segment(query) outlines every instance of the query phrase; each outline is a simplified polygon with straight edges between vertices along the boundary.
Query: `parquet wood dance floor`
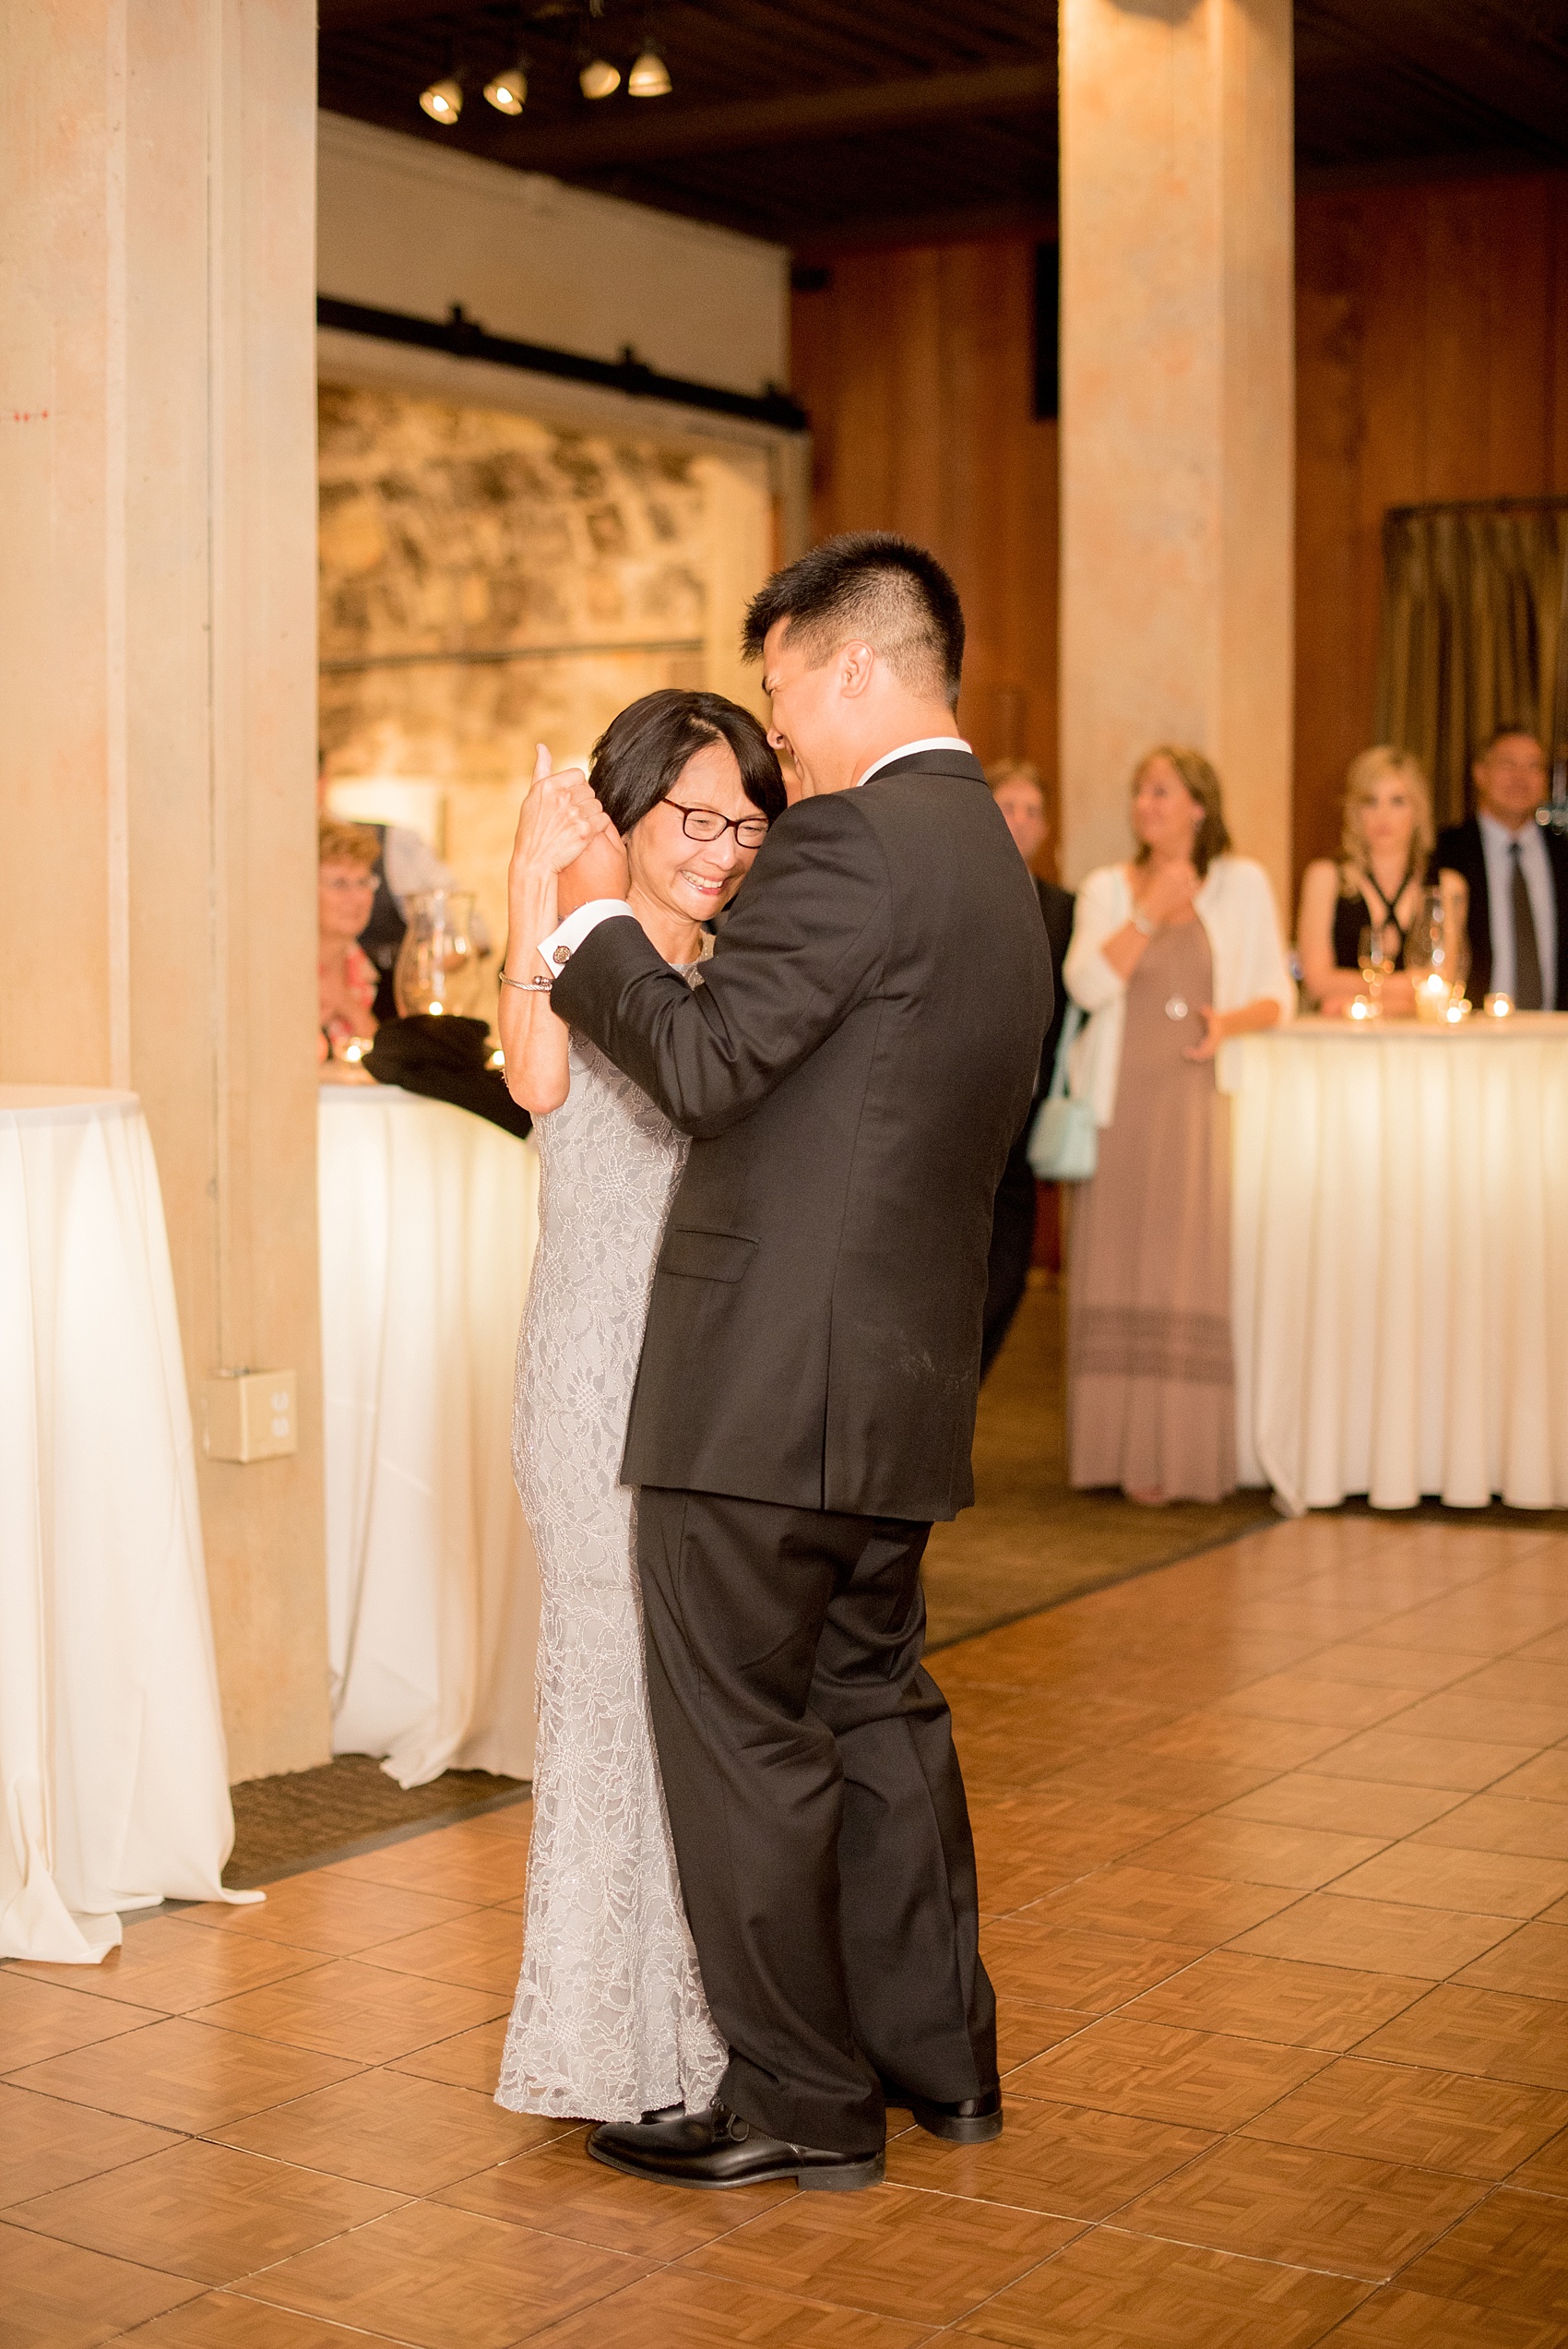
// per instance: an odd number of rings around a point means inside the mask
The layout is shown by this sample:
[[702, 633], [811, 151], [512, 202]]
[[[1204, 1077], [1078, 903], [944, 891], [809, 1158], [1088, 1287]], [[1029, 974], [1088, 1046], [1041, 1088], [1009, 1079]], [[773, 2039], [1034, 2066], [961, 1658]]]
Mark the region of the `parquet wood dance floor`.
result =
[[886, 2186], [859, 2197], [654, 2191], [588, 2164], [577, 2128], [502, 2114], [489, 2098], [517, 1963], [528, 1807], [490, 1814], [288, 1880], [258, 1909], [199, 1908], [129, 1926], [123, 1950], [100, 1969], [0, 1968], [0, 2343], [7, 2349], [75, 2349], [125, 2336], [155, 2349], [350, 2349], [370, 2338], [438, 2349], [909, 2349], [939, 2337], [1056, 2349], [1543, 2349], [1568, 2343], [1568, 1544], [1560, 1535], [1357, 1518], [1287, 1524], [973, 1640], [940, 1657], [972, 1793], [990, 1963], [1001, 2000], [1008, 2127], [995, 2146], [951, 2150], [896, 2121]]

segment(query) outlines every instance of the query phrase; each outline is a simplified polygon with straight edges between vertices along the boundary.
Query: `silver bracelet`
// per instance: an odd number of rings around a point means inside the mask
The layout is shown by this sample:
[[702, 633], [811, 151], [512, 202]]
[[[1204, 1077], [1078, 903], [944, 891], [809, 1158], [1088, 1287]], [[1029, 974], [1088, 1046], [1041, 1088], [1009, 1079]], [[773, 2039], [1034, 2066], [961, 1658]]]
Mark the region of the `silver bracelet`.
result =
[[520, 990], [529, 991], [537, 989], [547, 990], [552, 986], [554, 980], [547, 973], [522, 979], [513, 977], [503, 969], [498, 973], [502, 984]]

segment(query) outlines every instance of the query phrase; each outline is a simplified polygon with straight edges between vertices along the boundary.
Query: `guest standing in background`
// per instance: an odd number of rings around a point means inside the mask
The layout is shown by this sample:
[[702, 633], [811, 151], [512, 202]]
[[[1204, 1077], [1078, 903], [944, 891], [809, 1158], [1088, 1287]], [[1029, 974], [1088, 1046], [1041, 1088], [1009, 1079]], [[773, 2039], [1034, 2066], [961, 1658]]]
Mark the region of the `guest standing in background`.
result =
[[1339, 861], [1321, 858], [1310, 863], [1302, 878], [1296, 936], [1305, 985], [1311, 1001], [1326, 1016], [1341, 1015], [1364, 988], [1360, 968], [1360, 942], [1366, 928], [1379, 927], [1395, 972], [1381, 987], [1382, 1007], [1390, 1013], [1414, 1013], [1413, 988], [1404, 966], [1407, 936], [1420, 908], [1433, 846], [1431, 796], [1425, 775], [1412, 754], [1381, 745], [1360, 753], [1347, 771]]
[[320, 1034], [318, 1059], [327, 1060], [335, 1046], [355, 1037], [367, 1038], [375, 1035], [376, 972], [357, 941], [375, 896], [381, 844], [374, 829], [323, 816], [318, 821], [318, 987]]
[[[357, 942], [374, 970], [376, 987], [374, 1013], [377, 1023], [398, 1019], [394, 983], [397, 958], [407, 930], [407, 900], [415, 894], [457, 887], [457, 877], [422, 834], [406, 826], [380, 820], [354, 821], [343, 818], [354, 831], [369, 835], [376, 847], [372, 892]], [[490, 953], [492, 941], [481, 910], [475, 908], [469, 931], [475, 952], [481, 958]], [[317, 772], [317, 815], [324, 822], [332, 817], [327, 799], [333, 786], [325, 773]]]
[[1544, 830], [1534, 818], [1547, 791], [1547, 765], [1539, 744], [1527, 729], [1512, 721], [1496, 728], [1472, 766], [1478, 812], [1438, 835], [1435, 860], [1442, 872], [1456, 876], [1467, 885], [1471, 999], [1479, 1003], [1492, 991], [1509, 995], [1519, 1010], [1568, 1009], [1568, 841]]
[[1045, 1035], [1035, 1093], [1028, 1116], [1009, 1154], [996, 1194], [989, 1259], [980, 1363], [982, 1379], [1004, 1341], [1023, 1295], [1033, 1254], [1037, 1199], [1036, 1182], [1025, 1151], [1038, 1103], [1050, 1082], [1066, 1009], [1066, 996], [1059, 981], [1072, 929], [1074, 900], [1070, 892], [1035, 875], [1034, 866], [1050, 840], [1050, 820], [1042, 779], [1033, 763], [1013, 760], [994, 763], [985, 772], [994, 801], [1035, 882], [1050, 946], [1056, 991], [1053, 1013]]
[[1071, 1050], [1073, 1097], [1091, 1101], [1099, 1135], [1098, 1172], [1075, 1199], [1069, 1258], [1069, 1481], [1075, 1486], [1121, 1485], [1134, 1500], [1216, 1499], [1234, 1488], [1235, 1401], [1229, 1309], [1229, 1094], [1236, 1083], [1234, 1040], [1292, 1017], [1296, 1002], [1268, 880], [1259, 864], [1230, 853], [1218, 773], [1197, 750], [1161, 745], [1142, 759], [1132, 782], [1133, 861], [1095, 870], [1081, 887], [1064, 972], [1067, 988], [1090, 1019]]

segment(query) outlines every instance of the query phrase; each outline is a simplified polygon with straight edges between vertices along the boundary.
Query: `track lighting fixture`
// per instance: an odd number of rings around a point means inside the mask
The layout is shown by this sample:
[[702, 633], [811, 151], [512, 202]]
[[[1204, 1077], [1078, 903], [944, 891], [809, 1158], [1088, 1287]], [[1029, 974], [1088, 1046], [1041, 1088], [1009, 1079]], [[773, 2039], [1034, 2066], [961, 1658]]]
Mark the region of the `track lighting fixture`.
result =
[[427, 87], [420, 95], [420, 105], [429, 117], [444, 126], [455, 126], [460, 115], [463, 102], [463, 91], [460, 80], [456, 76], [450, 75]]
[[655, 98], [671, 94], [671, 83], [667, 66], [659, 49], [650, 41], [646, 42], [631, 69], [627, 83], [628, 93], [634, 98]]
[[610, 97], [620, 87], [621, 74], [617, 67], [602, 57], [594, 57], [581, 66], [578, 78], [583, 95], [589, 100], [599, 100]]
[[494, 77], [485, 84], [483, 94], [486, 100], [497, 110], [509, 116], [516, 116], [522, 112], [527, 97], [527, 81], [526, 62], [520, 58], [514, 66]]

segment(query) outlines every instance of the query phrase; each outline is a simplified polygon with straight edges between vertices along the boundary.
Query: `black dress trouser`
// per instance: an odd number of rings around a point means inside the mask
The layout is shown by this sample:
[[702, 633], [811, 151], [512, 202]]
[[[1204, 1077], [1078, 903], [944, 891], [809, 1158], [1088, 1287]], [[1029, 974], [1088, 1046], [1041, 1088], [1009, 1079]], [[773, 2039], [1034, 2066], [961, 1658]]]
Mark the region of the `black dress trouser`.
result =
[[945, 1700], [921, 1663], [925, 1621], [920, 1567], [930, 1527], [901, 1520], [815, 1512], [712, 1494], [642, 1487], [636, 1502], [652, 1718], [683, 1894], [711, 2013], [731, 2053], [719, 2097], [754, 2126], [788, 2140], [858, 2154], [879, 2149], [885, 2138], [884, 2086], [949, 2103], [981, 2093], [996, 2081], [994, 1994], [979, 1955], [976, 1871], [968, 1812]]

